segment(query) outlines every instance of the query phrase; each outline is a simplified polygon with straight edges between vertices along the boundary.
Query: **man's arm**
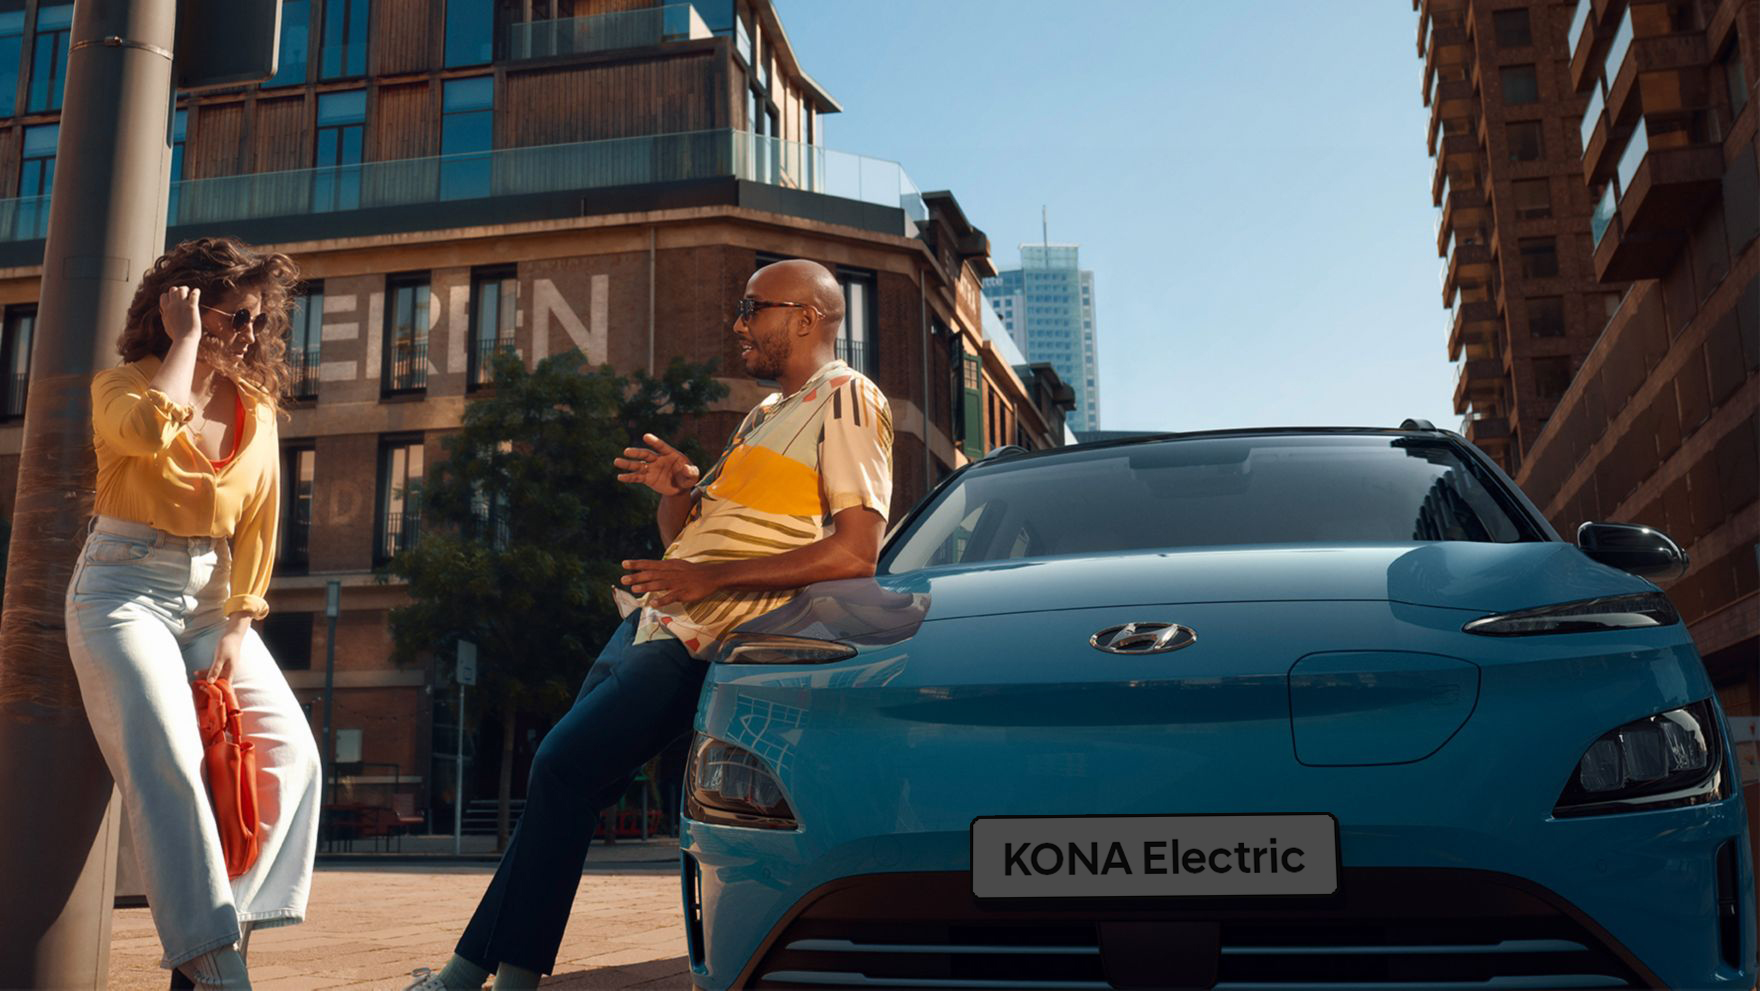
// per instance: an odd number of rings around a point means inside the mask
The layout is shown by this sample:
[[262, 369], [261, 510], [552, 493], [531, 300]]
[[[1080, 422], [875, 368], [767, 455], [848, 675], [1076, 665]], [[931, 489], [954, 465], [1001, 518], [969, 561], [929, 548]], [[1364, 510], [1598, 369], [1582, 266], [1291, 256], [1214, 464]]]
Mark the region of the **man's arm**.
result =
[[696, 501], [694, 486], [701, 473], [683, 454], [652, 434], [643, 434], [647, 448], [626, 448], [621, 457], [614, 459], [614, 465], [620, 470], [616, 480], [629, 484], [643, 484], [661, 496], [656, 515], [656, 523], [664, 546], [670, 546], [682, 529]]
[[811, 544], [773, 555], [716, 563], [699, 563], [680, 560], [651, 561], [637, 560], [621, 562], [629, 573], [621, 581], [634, 594], [657, 593], [647, 604], [656, 608], [674, 602], [691, 603], [724, 589], [791, 589], [822, 581], [873, 576], [885, 522], [880, 513], [865, 507], [851, 507], [833, 515], [834, 532]]
[[677, 493], [660, 497], [656, 515], [656, 523], [661, 539], [662, 546], [669, 547], [680, 533], [696, 502], [692, 489]]

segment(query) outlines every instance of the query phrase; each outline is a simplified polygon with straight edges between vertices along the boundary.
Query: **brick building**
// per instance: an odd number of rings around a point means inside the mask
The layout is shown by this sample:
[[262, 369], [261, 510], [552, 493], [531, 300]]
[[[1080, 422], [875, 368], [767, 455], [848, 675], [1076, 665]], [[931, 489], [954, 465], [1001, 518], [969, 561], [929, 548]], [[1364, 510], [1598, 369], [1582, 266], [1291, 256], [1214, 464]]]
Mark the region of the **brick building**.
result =
[[1538, 436], [1518, 481], [1565, 534], [1588, 520], [1633, 521], [1658, 527], [1682, 544], [1692, 558], [1688, 574], [1668, 587], [1719, 687], [1727, 711], [1736, 716], [1760, 716], [1760, 260], [1760, 175], [1756, 163], [1756, 67], [1760, 65], [1760, 1], [1706, 0], [1667, 3], [1582, 0], [1575, 12], [1568, 41], [1572, 84], [1586, 99], [1579, 180], [1597, 204], [1590, 227], [1595, 275], [1606, 284], [1630, 286], [1577, 373], [1547, 429]]
[[1453, 400], [1468, 437], [1515, 475], [1619, 299], [1620, 286], [1597, 282], [1587, 233], [1592, 202], [1581, 181], [1578, 125], [1586, 98], [1572, 88], [1564, 39], [1570, 16], [1570, 5], [1546, 0], [1413, 0], [1418, 16], [1418, 54], [1423, 60], [1422, 93], [1430, 112], [1427, 141], [1435, 162], [1431, 194], [1438, 211], [1437, 244], [1449, 359], [1460, 363]]
[[[318, 726], [327, 646], [326, 585], [342, 585], [335, 637], [335, 722], [345, 799], [410, 806], [449, 821], [451, 796], [428, 786], [452, 781], [448, 674], [390, 664], [386, 613], [405, 593], [374, 570], [419, 533], [419, 487], [473, 394], [488, 386], [488, 355], [512, 347], [529, 363], [571, 347], [621, 370], [663, 367], [674, 355], [739, 367], [729, 332], [732, 305], [755, 267], [779, 257], [808, 257], [832, 267], [844, 285], [849, 312], [838, 350], [890, 396], [897, 430], [895, 515], [951, 469], [997, 444], [1060, 445], [1066, 434], [1047, 369], [1016, 371], [986, 335], [979, 280], [994, 273], [987, 239], [948, 193], [921, 194], [897, 164], [833, 152], [820, 144], [821, 118], [841, 108], [802, 68], [768, 0], [714, 0], [658, 5], [638, 0], [562, 0], [518, 5], [480, 0], [285, 0], [280, 73], [266, 83], [179, 98], [171, 128], [170, 241], [223, 232], [294, 255], [311, 284], [289, 340], [300, 392], [284, 424], [284, 538], [264, 631]], [[0, 383], [0, 487], [10, 513], [54, 155], [69, 7], [36, 1], [0, 5], [1, 96], [0, 217], [0, 356], [10, 372]], [[767, 387], [729, 375], [730, 395], [692, 431], [713, 452]], [[477, 781], [493, 782], [494, 760], [484, 759]]]

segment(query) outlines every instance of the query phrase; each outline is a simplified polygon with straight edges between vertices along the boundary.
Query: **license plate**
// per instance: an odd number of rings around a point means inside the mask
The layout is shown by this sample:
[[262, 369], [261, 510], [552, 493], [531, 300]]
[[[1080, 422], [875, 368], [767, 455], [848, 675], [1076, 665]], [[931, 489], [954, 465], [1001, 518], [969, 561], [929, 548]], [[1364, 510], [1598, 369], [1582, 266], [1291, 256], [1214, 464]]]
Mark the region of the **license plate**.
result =
[[1336, 819], [1329, 814], [1283, 815], [1147, 815], [1055, 817], [987, 817], [974, 819], [971, 830], [972, 892], [977, 898], [1075, 898], [1309, 896], [1334, 894], [1338, 887], [1338, 839]]

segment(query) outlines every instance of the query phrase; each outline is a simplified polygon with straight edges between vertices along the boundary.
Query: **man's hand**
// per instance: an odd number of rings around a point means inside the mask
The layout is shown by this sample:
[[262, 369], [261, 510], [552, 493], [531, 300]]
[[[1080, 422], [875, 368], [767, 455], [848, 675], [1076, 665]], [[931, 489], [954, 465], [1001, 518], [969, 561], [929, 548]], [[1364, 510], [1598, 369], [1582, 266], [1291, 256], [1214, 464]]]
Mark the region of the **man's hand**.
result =
[[614, 459], [614, 464], [621, 472], [616, 478], [621, 482], [645, 485], [663, 497], [687, 493], [696, 483], [701, 471], [681, 453], [653, 434], [643, 434], [643, 441], [649, 446], [645, 448], [631, 447], [624, 449], [622, 457]]
[[677, 560], [625, 560], [622, 565], [628, 573], [620, 580], [633, 593], [639, 595], [655, 593], [646, 605], [656, 608], [672, 603], [688, 604], [702, 600], [720, 589], [720, 565]]

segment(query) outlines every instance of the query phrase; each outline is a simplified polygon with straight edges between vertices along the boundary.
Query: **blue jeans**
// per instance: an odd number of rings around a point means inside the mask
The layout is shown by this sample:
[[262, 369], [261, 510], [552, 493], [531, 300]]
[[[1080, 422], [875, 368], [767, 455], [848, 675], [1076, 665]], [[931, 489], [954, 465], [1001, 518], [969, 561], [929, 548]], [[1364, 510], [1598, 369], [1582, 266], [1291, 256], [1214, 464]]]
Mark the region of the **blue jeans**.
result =
[[255, 743], [261, 840], [258, 859], [244, 875], [229, 881], [202, 769], [203, 750], [189, 681], [211, 666], [224, 621], [221, 609], [230, 592], [230, 553], [226, 539], [177, 537], [143, 524], [99, 516], [94, 522], [69, 585], [65, 615], [69, 653], [94, 736], [117, 785], [136, 847], [148, 901], [168, 968], [240, 939], [242, 925], [263, 928], [300, 922], [306, 911], [316, 844], [321, 780], [318, 749], [302, 708], [253, 627], [230, 677], [241, 707], [243, 733]]
[[552, 973], [581, 875], [581, 869], [601, 810], [615, 801], [638, 768], [691, 728], [708, 664], [691, 656], [680, 642], [669, 637], [633, 645], [636, 613], [622, 623], [587, 674], [571, 709], [544, 738], [533, 760], [524, 811], [492, 881], [457, 946], [457, 955], [492, 973], [504, 962], [540, 973]]

